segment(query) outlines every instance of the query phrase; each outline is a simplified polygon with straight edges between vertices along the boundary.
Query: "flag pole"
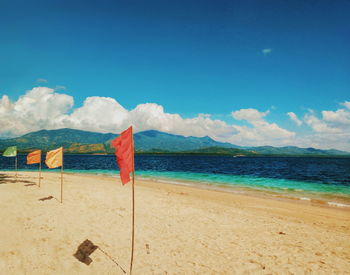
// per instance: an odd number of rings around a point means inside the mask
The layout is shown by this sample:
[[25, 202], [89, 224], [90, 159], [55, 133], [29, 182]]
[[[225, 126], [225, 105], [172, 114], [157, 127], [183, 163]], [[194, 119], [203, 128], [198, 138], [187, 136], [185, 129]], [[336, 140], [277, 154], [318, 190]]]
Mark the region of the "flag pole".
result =
[[15, 177], [17, 183], [17, 155], [16, 153], [15, 160]]
[[63, 201], [63, 168], [64, 170], [63, 165], [64, 164], [63, 157], [63, 147], [62, 150], [62, 158], [61, 173], [61, 204]]
[[39, 169], [39, 187], [40, 189], [41, 177], [41, 157], [40, 155]]
[[132, 246], [130, 264], [130, 275], [132, 274], [133, 263], [134, 247], [134, 232], [135, 219], [135, 215], [134, 211], [135, 209], [135, 205], [134, 186], [135, 172], [134, 159], [134, 146], [133, 129], [132, 131], [132, 137], [133, 155], [133, 161], [132, 180]]

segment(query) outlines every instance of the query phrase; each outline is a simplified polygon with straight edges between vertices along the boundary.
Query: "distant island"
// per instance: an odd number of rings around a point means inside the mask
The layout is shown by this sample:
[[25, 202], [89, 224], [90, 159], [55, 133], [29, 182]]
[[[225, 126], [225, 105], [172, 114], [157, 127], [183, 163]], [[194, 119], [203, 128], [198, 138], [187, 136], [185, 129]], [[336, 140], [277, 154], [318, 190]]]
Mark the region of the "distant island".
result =
[[[154, 130], [139, 132], [134, 135], [135, 149], [135, 154], [160, 154], [195, 155], [226, 155], [240, 157], [247, 156], [333, 156], [350, 157], [350, 153], [334, 149], [328, 150], [324, 150], [312, 148], [301, 148], [293, 146], [279, 147], [268, 146], [248, 147], [243, 147], [228, 143], [218, 142], [209, 137], [188, 137], [166, 133]], [[9, 146], [17, 146], [19, 152], [26, 153], [35, 149], [50, 150], [58, 147], [63, 146], [65, 153], [72, 154], [93, 154], [98, 155], [113, 154], [114, 150], [110, 146], [111, 142], [118, 134], [106, 133], [100, 133], [71, 129], [66, 128], [55, 130], [42, 130], [26, 134], [20, 137], [8, 139], [0, 139], [0, 151], [4, 151]]]

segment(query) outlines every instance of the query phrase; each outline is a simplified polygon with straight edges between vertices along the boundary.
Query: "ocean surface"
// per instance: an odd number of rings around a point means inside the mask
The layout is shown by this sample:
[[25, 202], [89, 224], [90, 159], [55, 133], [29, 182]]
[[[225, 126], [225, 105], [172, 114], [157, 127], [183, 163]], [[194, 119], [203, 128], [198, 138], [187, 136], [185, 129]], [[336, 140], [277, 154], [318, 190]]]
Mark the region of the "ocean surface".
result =
[[[137, 155], [135, 159], [136, 178], [150, 178], [162, 182], [177, 184], [198, 185], [235, 192], [243, 192], [247, 190], [261, 191], [277, 196], [282, 195], [297, 198], [301, 200], [323, 199], [331, 205], [342, 207], [350, 207], [350, 158], [323, 158], [301, 157], [240, 157], [218, 156], [171, 156]], [[64, 155], [64, 172], [103, 174], [118, 176], [119, 172], [114, 155]], [[18, 155], [18, 170], [38, 170], [38, 165], [26, 165], [26, 155]], [[0, 156], [0, 170], [14, 170], [14, 158], [7, 158]], [[43, 164], [43, 170], [47, 170], [45, 164]], [[56, 168], [49, 171], [57, 172]]]

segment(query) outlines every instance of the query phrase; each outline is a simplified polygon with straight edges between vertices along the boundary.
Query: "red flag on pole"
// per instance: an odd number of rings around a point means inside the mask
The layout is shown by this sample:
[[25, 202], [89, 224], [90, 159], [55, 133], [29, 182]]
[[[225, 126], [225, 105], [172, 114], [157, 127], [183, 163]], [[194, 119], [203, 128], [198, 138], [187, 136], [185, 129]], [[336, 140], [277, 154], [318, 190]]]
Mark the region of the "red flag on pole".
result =
[[113, 140], [111, 144], [116, 150], [115, 155], [116, 153], [117, 161], [118, 165], [120, 169], [120, 177], [123, 184], [127, 184], [130, 180], [130, 173], [134, 172], [134, 153], [132, 125], [129, 128], [121, 133], [120, 136]]
[[134, 174], [134, 152], [133, 131], [131, 125], [129, 128], [121, 133], [120, 136], [113, 140], [111, 144], [116, 150], [115, 155], [116, 153], [117, 162], [120, 169], [120, 177], [123, 185], [130, 181], [130, 172], [133, 176], [132, 185], [132, 243], [130, 263], [130, 274], [132, 274], [133, 261], [134, 249], [134, 230], [135, 210], [134, 212], [135, 207], [134, 184], [135, 177]]

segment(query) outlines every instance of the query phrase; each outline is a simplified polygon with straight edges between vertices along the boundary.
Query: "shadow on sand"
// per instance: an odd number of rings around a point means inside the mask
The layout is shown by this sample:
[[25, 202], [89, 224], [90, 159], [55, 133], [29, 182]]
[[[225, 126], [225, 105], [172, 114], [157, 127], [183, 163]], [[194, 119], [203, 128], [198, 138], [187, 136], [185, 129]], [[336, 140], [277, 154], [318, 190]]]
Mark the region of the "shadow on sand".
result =
[[35, 184], [33, 181], [24, 180], [18, 176], [17, 177], [17, 178], [14, 176], [2, 173], [0, 173], [0, 184], [18, 183], [27, 183], [36, 185]]
[[126, 271], [120, 266], [118, 262], [107, 253], [98, 246], [92, 243], [90, 240], [87, 239], [79, 245], [77, 250], [75, 254], [73, 256], [78, 260], [83, 263], [87, 265], [89, 265], [92, 263], [92, 259], [90, 257], [91, 254], [97, 249], [103, 253], [106, 257], [117, 265], [124, 274], [126, 274]]
[[44, 197], [37, 200], [41, 201], [50, 200], [54, 198], [53, 196], [47, 196], [49, 197]]
[[27, 187], [30, 186], [37, 186], [37, 184], [31, 183], [29, 184], [28, 184], [23, 185]]

